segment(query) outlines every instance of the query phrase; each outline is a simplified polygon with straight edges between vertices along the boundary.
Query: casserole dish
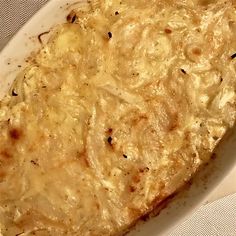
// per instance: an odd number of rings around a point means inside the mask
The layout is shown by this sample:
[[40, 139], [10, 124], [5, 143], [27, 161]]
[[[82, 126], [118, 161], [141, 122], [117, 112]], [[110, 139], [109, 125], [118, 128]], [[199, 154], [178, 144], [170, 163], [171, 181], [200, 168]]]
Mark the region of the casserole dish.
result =
[[[152, 235], [166, 235], [168, 230], [174, 226], [173, 222], [177, 223], [177, 216], [180, 215], [182, 220], [186, 214], [192, 211], [198, 204], [202, 204], [205, 198], [227, 173], [234, 162], [233, 147], [234, 140], [233, 131], [230, 137], [219, 145], [219, 154], [215, 155], [221, 157], [206, 168], [196, 177], [193, 184], [185, 197], [177, 199], [162, 212], [159, 217], [153, 219], [144, 226], [143, 225], [139, 233], [135, 232], [136, 235], [143, 235], [147, 234]], [[24, 66], [25, 62], [24, 59], [29, 55], [31, 51], [34, 51], [41, 46], [38, 41], [38, 35], [43, 36], [42, 32], [48, 32], [54, 25], [65, 21], [65, 17], [74, 5], [70, 2], [70, 7], [65, 1], [50, 1], [47, 5], [30, 20], [6, 47], [1, 54], [0, 64], [2, 69], [1, 72], [1, 96], [4, 95], [13, 81], [20, 67]], [[15, 50], [18, 45], [21, 45], [16, 55]], [[77, 5], [83, 2], [75, 2]], [[167, 226], [162, 222], [168, 222]], [[187, 202], [185, 207], [183, 202]], [[38, 22], [40, 22], [40, 26], [38, 26]], [[177, 205], [179, 209], [175, 209]]]

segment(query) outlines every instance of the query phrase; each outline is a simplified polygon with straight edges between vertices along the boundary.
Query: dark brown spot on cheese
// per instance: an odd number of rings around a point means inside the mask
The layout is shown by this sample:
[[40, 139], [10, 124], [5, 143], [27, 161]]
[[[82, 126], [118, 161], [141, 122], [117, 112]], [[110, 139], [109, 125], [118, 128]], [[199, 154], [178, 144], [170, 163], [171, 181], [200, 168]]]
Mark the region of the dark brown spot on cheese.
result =
[[199, 56], [203, 53], [202, 52], [200, 48], [193, 48], [192, 53], [195, 55]]
[[110, 40], [112, 37], [112, 32], [108, 32], [108, 36]]
[[185, 70], [182, 68], [180, 69], [183, 74], [187, 74]]
[[36, 166], [39, 166], [38, 162], [34, 160], [29, 161], [32, 162], [30, 163]]
[[9, 135], [12, 140], [19, 140], [22, 136], [22, 131], [20, 129], [14, 128], [9, 130]]
[[113, 140], [111, 136], [109, 136], [107, 140], [107, 142], [110, 143], [108, 144], [112, 146], [112, 140]]
[[12, 96], [18, 96], [18, 95], [14, 90], [13, 88], [12, 92]]
[[198, 156], [197, 155], [196, 153], [192, 153], [192, 157], [194, 158]]
[[166, 34], [171, 34], [172, 32], [172, 30], [168, 28], [167, 28], [164, 30]]
[[129, 186], [129, 191], [131, 192], [135, 192], [136, 188], [133, 186]]
[[96, 201], [96, 207], [99, 211], [100, 207], [99, 203], [97, 203]]
[[149, 170], [149, 168], [147, 167], [143, 168], [140, 168], [139, 171], [141, 173], [148, 172]]
[[142, 180], [141, 179], [139, 174], [137, 174], [133, 176], [132, 179], [134, 183], [138, 183]]
[[112, 135], [113, 131], [113, 130], [114, 129], [110, 128], [105, 132], [109, 135]]

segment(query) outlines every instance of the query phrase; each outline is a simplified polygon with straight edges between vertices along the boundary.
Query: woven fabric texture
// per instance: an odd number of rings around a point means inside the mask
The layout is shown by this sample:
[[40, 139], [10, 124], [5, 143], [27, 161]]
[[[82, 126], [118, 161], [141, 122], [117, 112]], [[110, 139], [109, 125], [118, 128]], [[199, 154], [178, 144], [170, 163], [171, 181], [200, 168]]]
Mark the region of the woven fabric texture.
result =
[[185, 222], [176, 228], [169, 236], [236, 236], [236, 194], [226, 197], [202, 207]]
[[3, 46], [20, 28], [31, 16], [45, 4], [48, 0], [0, 0], [0, 45]]

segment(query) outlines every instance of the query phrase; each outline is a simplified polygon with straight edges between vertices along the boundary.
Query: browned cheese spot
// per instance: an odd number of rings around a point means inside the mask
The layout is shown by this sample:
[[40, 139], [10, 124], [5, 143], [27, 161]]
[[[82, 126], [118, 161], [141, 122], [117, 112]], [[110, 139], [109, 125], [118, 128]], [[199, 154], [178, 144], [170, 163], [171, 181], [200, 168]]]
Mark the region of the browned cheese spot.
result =
[[147, 167], [143, 168], [140, 168], [139, 171], [140, 173], [144, 173], [149, 171], [150, 169]]
[[6, 177], [6, 173], [5, 172], [0, 170], [0, 183], [2, 179]]
[[96, 207], [99, 211], [100, 207], [100, 204], [96, 202]]
[[2, 159], [7, 159], [5, 160], [10, 159], [12, 158], [12, 155], [8, 150], [4, 149], [4, 150], [0, 152], [0, 156], [4, 158]]
[[9, 130], [9, 136], [11, 139], [16, 141], [20, 139], [22, 136], [23, 135], [21, 130], [17, 128], [13, 128]]
[[30, 161], [32, 165], [33, 164], [35, 166], [39, 166], [38, 162], [35, 160], [32, 160]]
[[105, 132], [109, 135], [111, 135], [113, 133], [113, 129], [111, 128], [110, 128]]
[[138, 183], [142, 180], [141, 179], [139, 174], [135, 174], [137, 175], [134, 175], [132, 179], [134, 183]]
[[129, 191], [131, 192], [135, 192], [136, 188], [135, 187], [131, 185], [130, 187], [129, 185]]
[[203, 53], [202, 52], [200, 48], [193, 48], [192, 53], [195, 55], [199, 56]]
[[167, 28], [164, 30], [166, 34], [171, 34], [172, 32], [172, 30], [168, 28]]

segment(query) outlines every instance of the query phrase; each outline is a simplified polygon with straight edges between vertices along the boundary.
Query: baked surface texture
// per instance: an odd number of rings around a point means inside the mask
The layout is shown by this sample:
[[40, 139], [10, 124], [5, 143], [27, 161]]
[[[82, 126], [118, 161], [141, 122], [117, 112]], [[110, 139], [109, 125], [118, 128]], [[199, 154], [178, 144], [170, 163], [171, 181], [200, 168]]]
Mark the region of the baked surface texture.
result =
[[49, 41], [33, 57], [26, 68], [19, 74], [10, 92], [0, 103], [0, 236], [10, 236], [19, 234], [26, 235], [110, 236], [122, 235], [144, 215], [150, 212], [169, 196], [191, 179], [201, 165], [209, 160], [217, 144], [228, 130], [234, 125], [236, 112], [236, 1], [190, 0], [103, 0], [82, 4], [67, 17], [69, 22], [54, 28]]

